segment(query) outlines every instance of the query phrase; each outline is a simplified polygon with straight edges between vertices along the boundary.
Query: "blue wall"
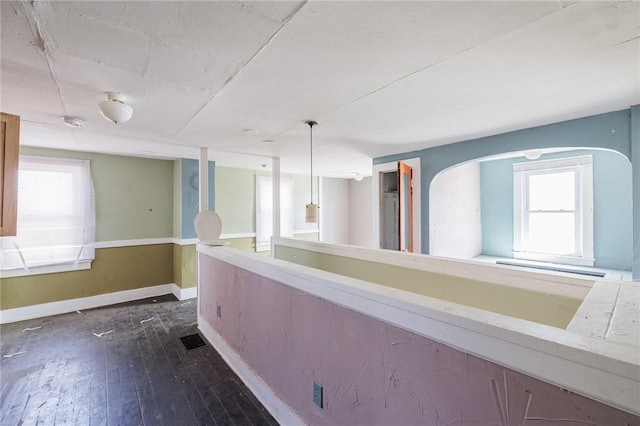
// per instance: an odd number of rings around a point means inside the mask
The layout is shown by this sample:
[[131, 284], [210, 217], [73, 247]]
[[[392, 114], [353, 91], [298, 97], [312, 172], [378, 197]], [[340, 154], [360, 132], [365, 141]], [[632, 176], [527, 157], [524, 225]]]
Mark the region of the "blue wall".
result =
[[480, 162], [481, 220], [482, 246], [481, 254], [512, 258], [513, 238], [513, 225], [514, 221], [513, 208], [513, 184], [512, 169], [513, 159], [485, 162]]
[[[199, 211], [199, 161], [191, 159], [182, 159], [181, 163], [182, 177], [181, 175], [182, 191], [182, 215], [181, 238], [185, 239], [192, 238], [196, 238], [194, 226], [194, 221], [195, 217]], [[210, 210], [215, 210], [215, 162], [209, 161], [208, 168], [209, 182], [208, 187], [209, 193], [208, 197]]]
[[[578, 119], [477, 139], [384, 157], [374, 159], [374, 164], [378, 164], [412, 158], [419, 157], [421, 162], [421, 178], [422, 248], [423, 253], [428, 253], [429, 245], [429, 196], [430, 184], [436, 175], [452, 166], [476, 159], [512, 152], [518, 152], [533, 149], [565, 147], [609, 149], [620, 153], [630, 159], [633, 150], [634, 156], [633, 164], [637, 165], [633, 169], [633, 192], [637, 205], [640, 205], [640, 106], [635, 106], [629, 109]], [[634, 234], [634, 279], [640, 279], [640, 214], [634, 216], [633, 228], [627, 231]]]
[[[630, 161], [622, 155], [610, 151], [596, 150], [579, 150], [569, 152], [544, 155], [540, 160], [591, 154], [593, 158], [594, 214], [594, 255], [596, 259], [595, 266], [603, 268], [631, 270], [633, 244], [631, 230], [633, 226], [632, 207], [632, 177]], [[513, 164], [529, 161], [521, 157], [517, 158], [480, 162], [482, 237], [482, 254], [512, 258], [513, 236]]]

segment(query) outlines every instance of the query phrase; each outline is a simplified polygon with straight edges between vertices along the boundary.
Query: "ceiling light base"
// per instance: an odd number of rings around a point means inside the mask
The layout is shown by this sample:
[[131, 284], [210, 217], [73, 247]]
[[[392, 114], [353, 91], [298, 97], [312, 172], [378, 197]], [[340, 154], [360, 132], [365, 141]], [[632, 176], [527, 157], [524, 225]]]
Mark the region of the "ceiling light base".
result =
[[62, 116], [61, 118], [66, 126], [73, 128], [80, 128], [84, 127], [84, 120], [81, 119], [76, 117], [66, 116]]

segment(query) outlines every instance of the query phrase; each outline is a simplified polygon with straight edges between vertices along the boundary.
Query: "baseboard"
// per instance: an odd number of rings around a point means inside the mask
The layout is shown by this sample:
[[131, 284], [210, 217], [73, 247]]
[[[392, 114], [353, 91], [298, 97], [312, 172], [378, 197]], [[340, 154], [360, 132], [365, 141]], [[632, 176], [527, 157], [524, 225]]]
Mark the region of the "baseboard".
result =
[[180, 300], [184, 300], [194, 298], [198, 297], [197, 296], [197, 287], [192, 287], [186, 288], [184, 289], [175, 284], [172, 284], [173, 288], [172, 289], [172, 293]]
[[209, 342], [219, 353], [224, 360], [253, 393], [279, 424], [286, 425], [299, 425], [301, 426], [305, 424], [295, 413], [289, 406], [285, 404], [257, 374], [242, 359], [211, 326], [205, 321], [203, 317], [198, 316], [198, 328]]
[[176, 293], [174, 287], [178, 289], [178, 294], [182, 295], [182, 290], [175, 284], [164, 284], [155, 286], [145, 287], [100, 295], [65, 300], [10, 309], [0, 310], [0, 324], [9, 323], [61, 314], [104, 306], [146, 298], [150, 297]]

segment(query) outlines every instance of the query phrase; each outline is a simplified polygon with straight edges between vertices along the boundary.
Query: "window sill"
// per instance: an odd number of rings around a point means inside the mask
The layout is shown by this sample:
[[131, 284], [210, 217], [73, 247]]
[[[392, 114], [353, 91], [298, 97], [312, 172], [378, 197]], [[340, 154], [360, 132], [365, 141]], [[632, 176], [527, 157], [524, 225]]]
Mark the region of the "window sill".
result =
[[516, 259], [529, 260], [569, 265], [593, 267], [596, 259], [573, 256], [554, 255], [538, 253], [524, 252], [517, 252], [513, 251], [513, 257]]
[[88, 270], [91, 269], [91, 261], [84, 261], [80, 262], [67, 264], [47, 265], [32, 267], [27, 270], [23, 269], [0, 270], [0, 278], [7, 278], [27, 276], [56, 273], [65, 272], [84, 270]]

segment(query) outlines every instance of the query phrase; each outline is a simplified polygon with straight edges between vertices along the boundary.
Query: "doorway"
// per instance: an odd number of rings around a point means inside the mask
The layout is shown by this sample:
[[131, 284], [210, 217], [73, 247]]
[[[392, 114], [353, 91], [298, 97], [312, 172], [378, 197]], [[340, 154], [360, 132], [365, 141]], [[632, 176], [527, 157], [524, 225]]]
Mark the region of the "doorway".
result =
[[412, 168], [403, 162], [397, 162], [397, 170], [380, 172], [379, 180], [380, 184], [380, 192], [379, 196], [380, 204], [380, 247], [384, 249], [413, 252], [413, 199]]

